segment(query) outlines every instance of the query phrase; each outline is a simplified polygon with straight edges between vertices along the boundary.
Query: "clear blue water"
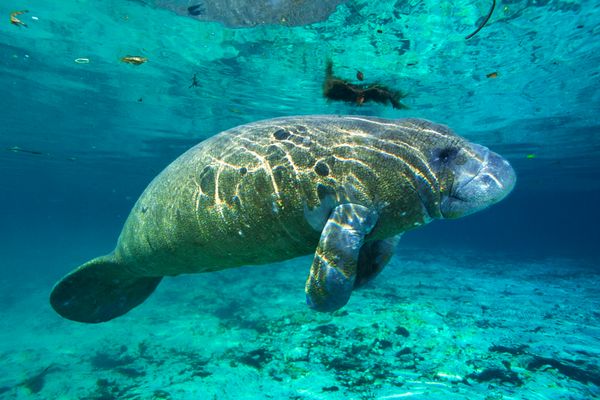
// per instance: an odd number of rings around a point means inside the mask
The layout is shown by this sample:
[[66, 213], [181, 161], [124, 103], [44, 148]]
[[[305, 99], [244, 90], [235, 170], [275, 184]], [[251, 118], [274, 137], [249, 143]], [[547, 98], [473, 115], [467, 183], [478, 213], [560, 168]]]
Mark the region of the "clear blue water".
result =
[[[135, 399], [257, 398], [324, 399], [368, 398], [487, 399], [588, 399], [600, 397], [600, 305], [598, 253], [600, 213], [600, 4], [592, 1], [499, 1], [489, 23], [471, 40], [465, 40], [489, 10], [489, 2], [379, 1], [347, 1], [320, 22], [236, 27], [182, 15], [188, 2], [88, 1], [44, 2], [35, 0], [0, 3], [0, 117], [0, 204], [3, 211], [0, 242], [0, 399], [130, 398]], [[456, 221], [439, 221], [406, 234], [390, 266], [367, 288], [357, 293], [343, 312], [331, 316], [313, 313], [304, 306], [303, 284], [311, 259], [304, 258], [258, 269], [249, 267], [200, 276], [180, 277], [164, 282], [150, 300], [120, 319], [102, 325], [84, 325], [61, 319], [48, 305], [48, 295], [55, 281], [84, 261], [111, 250], [130, 208], [152, 178], [187, 148], [223, 130], [254, 120], [297, 114], [359, 114], [390, 118], [421, 117], [448, 125], [465, 138], [492, 148], [510, 161], [519, 175], [516, 188], [506, 200], [482, 212]], [[407, 93], [407, 111], [370, 103], [360, 106], [324, 100], [322, 86], [327, 58], [334, 62], [336, 74], [356, 83], [356, 73]], [[126, 55], [147, 56], [148, 62], [137, 66], [119, 61]], [[10, 13], [27, 9], [17, 16], [27, 27], [9, 23]], [[195, 73], [199, 84], [190, 88]]]

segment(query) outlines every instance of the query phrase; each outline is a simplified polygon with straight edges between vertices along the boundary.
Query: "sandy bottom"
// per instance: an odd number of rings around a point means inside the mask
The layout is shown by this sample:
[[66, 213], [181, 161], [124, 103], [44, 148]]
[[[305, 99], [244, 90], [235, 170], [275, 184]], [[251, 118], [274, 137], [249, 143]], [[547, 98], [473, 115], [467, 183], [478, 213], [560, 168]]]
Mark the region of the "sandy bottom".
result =
[[367, 287], [354, 293], [347, 307], [331, 315], [313, 312], [304, 305], [303, 285], [311, 259], [303, 258], [271, 266], [241, 268], [209, 274], [166, 279], [148, 301], [122, 318], [99, 325], [84, 325], [59, 318], [46, 301], [52, 283], [42, 279], [31, 279], [26, 282], [0, 281], [0, 398], [5, 399], [463, 399], [600, 399], [600, 267], [569, 259], [519, 260], [460, 253], [431, 254], [426, 251], [401, 249], [383, 273]]

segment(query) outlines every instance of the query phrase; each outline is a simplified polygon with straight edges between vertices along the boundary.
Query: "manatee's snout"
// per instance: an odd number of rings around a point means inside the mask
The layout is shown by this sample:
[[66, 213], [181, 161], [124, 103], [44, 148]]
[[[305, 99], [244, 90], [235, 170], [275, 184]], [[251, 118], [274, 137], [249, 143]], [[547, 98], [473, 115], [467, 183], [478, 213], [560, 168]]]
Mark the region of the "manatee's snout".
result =
[[467, 152], [468, 156], [466, 163], [456, 166], [454, 173], [454, 181], [448, 195], [443, 198], [440, 207], [441, 213], [444, 218], [458, 218], [481, 210], [501, 200], [509, 194], [515, 185], [516, 177], [514, 170], [507, 160], [483, 146], [471, 143]]

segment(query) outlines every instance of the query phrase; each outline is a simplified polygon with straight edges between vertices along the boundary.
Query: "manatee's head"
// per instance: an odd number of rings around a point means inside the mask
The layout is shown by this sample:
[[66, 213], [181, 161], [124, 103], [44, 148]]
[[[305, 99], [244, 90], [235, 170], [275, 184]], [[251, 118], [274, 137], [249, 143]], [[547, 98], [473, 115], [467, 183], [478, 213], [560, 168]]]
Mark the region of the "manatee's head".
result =
[[439, 194], [439, 212], [435, 212], [436, 216], [448, 219], [454, 219], [474, 213], [500, 201], [510, 193], [516, 183], [516, 174], [507, 160], [482, 145], [472, 143], [458, 136], [446, 127], [430, 123], [430, 129], [425, 130], [425, 135], [430, 135], [429, 140], [425, 140], [426, 145], [423, 152], [432, 174], [436, 177]]
[[428, 121], [416, 119], [410, 119], [401, 121], [403, 140], [419, 153], [419, 157], [414, 158], [411, 163], [414, 167], [414, 187], [420, 198], [428, 217], [453, 219], [468, 215], [483, 209], [501, 200], [508, 195], [515, 185], [516, 175], [510, 164], [502, 157], [483, 146], [472, 143], [457, 135], [448, 128]]

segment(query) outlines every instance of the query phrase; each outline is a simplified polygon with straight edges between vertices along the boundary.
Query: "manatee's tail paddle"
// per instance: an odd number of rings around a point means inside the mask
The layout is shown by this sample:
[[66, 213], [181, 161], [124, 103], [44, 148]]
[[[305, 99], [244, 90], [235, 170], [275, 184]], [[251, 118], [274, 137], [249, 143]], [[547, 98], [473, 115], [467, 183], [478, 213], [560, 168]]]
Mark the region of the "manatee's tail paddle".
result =
[[123, 274], [123, 266], [110, 254], [89, 261], [67, 275], [55, 285], [50, 296], [50, 303], [57, 313], [65, 318], [79, 322], [92, 323], [105, 322], [122, 315], [143, 302], [155, 289], [162, 279], [161, 277], [133, 277]]

